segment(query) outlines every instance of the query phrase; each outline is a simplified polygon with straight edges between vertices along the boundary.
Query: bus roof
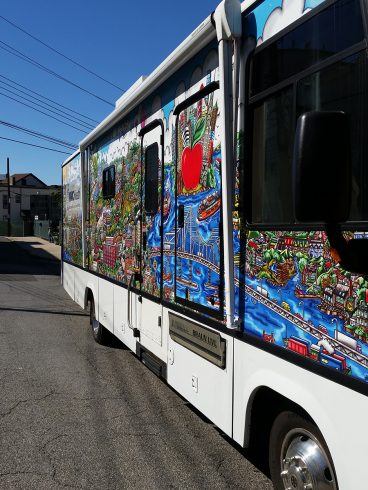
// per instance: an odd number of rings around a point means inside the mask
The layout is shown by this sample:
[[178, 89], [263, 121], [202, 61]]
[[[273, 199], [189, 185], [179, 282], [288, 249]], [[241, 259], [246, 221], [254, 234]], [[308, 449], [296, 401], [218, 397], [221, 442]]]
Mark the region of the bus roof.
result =
[[[211, 41], [216, 38], [216, 30], [212, 21], [212, 13], [146, 78], [142, 77], [135, 82], [121, 98], [117, 100], [116, 108], [93, 130], [80, 142], [80, 148], [82, 152], [85, 149], [95, 140], [117, 123], [156, 89], [176, 71]], [[242, 3], [242, 12], [243, 12], [258, 0], [249, 0]]]

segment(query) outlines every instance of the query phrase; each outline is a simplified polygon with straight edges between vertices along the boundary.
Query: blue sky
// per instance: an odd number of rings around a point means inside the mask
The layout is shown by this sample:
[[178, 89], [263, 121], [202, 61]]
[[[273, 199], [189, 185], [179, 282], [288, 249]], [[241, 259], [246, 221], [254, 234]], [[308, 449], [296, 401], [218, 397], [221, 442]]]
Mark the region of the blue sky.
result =
[[[142, 74], [147, 75], [189, 34], [217, 7], [217, 0], [187, 0], [183, 2], [164, 0], [133, 2], [123, 0], [118, 2], [94, 0], [88, 2], [65, 0], [61, 2], [19, 0], [4, 3], [0, 14], [40, 39], [121, 87], [128, 88]], [[0, 48], [0, 74], [26, 87], [100, 122], [113, 108], [11, 55]], [[0, 19], [0, 42], [7, 44], [81, 86], [113, 102], [120, 97], [121, 92], [97, 79], [53, 53]], [[32, 172], [48, 184], [59, 184], [61, 180], [61, 162], [68, 156], [6, 141], [0, 139], [0, 175], [6, 171], [6, 157], [10, 158], [10, 173]], [[4, 97], [1, 93], [15, 97], [4, 89], [13, 90], [8, 86], [0, 83], [0, 120], [31, 129], [70, 142], [77, 143], [86, 135]], [[0, 124], [0, 137], [16, 139], [44, 146], [53, 146], [48, 142], [36, 139]], [[3, 77], [0, 81], [7, 82]]]

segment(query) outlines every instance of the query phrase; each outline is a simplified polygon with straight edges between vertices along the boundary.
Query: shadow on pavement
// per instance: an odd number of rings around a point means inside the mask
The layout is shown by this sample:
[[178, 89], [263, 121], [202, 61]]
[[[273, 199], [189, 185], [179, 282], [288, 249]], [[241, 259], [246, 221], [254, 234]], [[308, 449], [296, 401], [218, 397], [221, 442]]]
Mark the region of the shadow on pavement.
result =
[[27, 253], [33, 257], [39, 258], [39, 259], [55, 261], [59, 261], [60, 260], [50, 253], [44, 248], [42, 248], [42, 244], [40, 247], [40, 242], [36, 241], [24, 241], [20, 242], [16, 241], [12, 241], [16, 246], [23, 249]]
[[31, 313], [41, 313], [58, 315], [62, 315], [79, 316], [87, 317], [90, 315], [88, 314], [83, 312], [67, 311], [59, 311], [43, 309], [20, 308], [16, 307], [1, 307], [0, 305], [0, 311], [13, 311]]
[[44, 250], [37, 248], [37, 257], [34, 253], [35, 249], [31, 247], [33, 242], [23, 243], [20, 245], [7, 239], [6, 237], [0, 237], [0, 274], [6, 274], [13, 275], [17, 274], [34, 275], [60, 275], [60, 261], [51, 254]]

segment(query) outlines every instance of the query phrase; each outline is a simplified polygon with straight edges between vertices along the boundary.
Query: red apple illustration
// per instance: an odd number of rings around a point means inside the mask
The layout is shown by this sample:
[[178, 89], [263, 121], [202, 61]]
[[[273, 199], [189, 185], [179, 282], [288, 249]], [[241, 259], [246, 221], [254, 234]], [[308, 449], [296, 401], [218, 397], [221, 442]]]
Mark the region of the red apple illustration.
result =
[[187, 147], [184, 150], [182, 154], [182, 176], [185, 188], [189, 190], [195, 189], [199, 184], [202, 168], [202, 144], [198, 142], [194, 146], [193, 148]]

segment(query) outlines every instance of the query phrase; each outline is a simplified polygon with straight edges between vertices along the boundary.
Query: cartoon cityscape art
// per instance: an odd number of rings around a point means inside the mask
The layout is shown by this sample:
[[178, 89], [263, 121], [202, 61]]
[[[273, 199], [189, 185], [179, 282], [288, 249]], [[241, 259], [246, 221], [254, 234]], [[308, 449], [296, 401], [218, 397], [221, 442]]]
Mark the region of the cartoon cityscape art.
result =
[[[266, 232], [248, 231], [244, 265], [237, 269], [238, 312], [242, 317], [245, 330], [262, 337], [264, 341], [273, 343], [330, 368], [365, 379], [368, 363], [368, 282], [363, 278], [343, 270], [332, 259], [328, 241], [324, 232], [288, 232], [272, 231]], [[359, 238], [359, 234], [355, 233], [355, 238]]]
[[[176, 249], [176, 281], [175, 292], [176, 298], [183, 299], [214, 310], [219, 310], [221, 305], [220, 263], [221, 255], [220, 234], [219, 230], [221, 199], [221, 176], [220, 171], [221, 157], [218, 132], [218, 108], [215, 91], [181, 112], [178, 117], [177, 142], [178, 151], [177, 160], [177, 208], [182, 215], [182, 220], [179, 218], [175, 241]], [[172, 249], [170, 242], [166, 242], [165, 253]]]
[[82, 222], [81, 199], [81, 162], [79, 155], [62, 168], [63, 182], [63, 259], [77, 265], [82, 265], [83, 261], [82, 246]]

